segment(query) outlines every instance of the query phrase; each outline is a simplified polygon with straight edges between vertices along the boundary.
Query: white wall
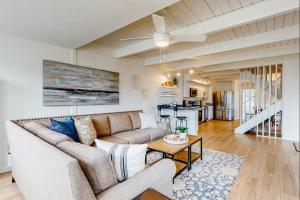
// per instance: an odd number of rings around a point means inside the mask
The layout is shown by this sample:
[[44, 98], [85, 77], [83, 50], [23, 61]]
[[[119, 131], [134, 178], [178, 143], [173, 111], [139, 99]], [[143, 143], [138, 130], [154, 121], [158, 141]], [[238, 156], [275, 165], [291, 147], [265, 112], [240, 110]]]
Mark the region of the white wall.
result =
[[240, 93], [240, 81], [238, 80], [234, 80], [233, 83], [234, 99], [234, 120], [236, 120], [240, 118], [240, 95], [239, 97]]
[[218, 91], [228, 91], [233, 90], [233, 81], [212, 81], [213, 85], [213, 92]]
[[4, 120], [9, 119], [43, 116], [47, 115], [66, 114], [70, 113], [70, 107], [43, 107], [42, 102], [42, 60], [45, 59], [55, 60], [65, 62], [71, 62], [71, 50], [33, 41], [0, 34], [0, 93], [1, 97], [0, 112], [0, 171], [5, 169], [7, 167], [6, 162], [6, 156], [8, 147], [6, 134], [5, 133]]
[[283, 105], [284, 103], [283, 111], [282, 132], [283, 139], [299, 141], [299, 133], [300, 135], [299, 126], [299, 70], [299, 55], [291, 56], [283, 58], [283, 78], [282, 82], [283, 86]]
[[[74, 60], [72, 54], [72, 50], [29, 40], [0, 34], [0, 104], [0, 171], [7, 170], [6, 158], [8, 145], [7, 138], [5, 133], [4, 120], [32, 117], [51, 116], [60, 115], [75, 114], [76, 109], [73, 107], [44, 107], [42, 103], [42, 60], [46, 59], [70, 63]], [[116, 71], [120, 72], [120, 104], [111, 106], [86, 106], [78, 107], [76, 114], [104, 112], [139, 109], [155, 112], [158, 90], [160, 84], [165, 78], [159, 71], [151, 68], [142, 66], [142, 60], [138, 59], [125, 59], [117, 60], [112, 57], [112, 51], [108, 49], [86, 47], [78, 51], [78, 63], [84, 66], [94, 67], [104, 69]]]
[[113, 55], [114, 51], [113, 50], [98, 44], [92, 44], [77, 50], [77, 64], [80, 65], [115, 71], [120, 73], [120, 105], [102, 106], [91, 106], [79, 107], [78, 110], [81, 113], [88, 113], [107, 112], [127, 110], [132, 110], [141, 109], [147, 112], [156, 113], [156, 105], [159, 98], [159, 90], [161, 83], [166, 81], [167, 79], [160, 70], [156, 68], [148, 67], [143, 65], [143, 59], [139, 58], [129, 58], [115, 59]]

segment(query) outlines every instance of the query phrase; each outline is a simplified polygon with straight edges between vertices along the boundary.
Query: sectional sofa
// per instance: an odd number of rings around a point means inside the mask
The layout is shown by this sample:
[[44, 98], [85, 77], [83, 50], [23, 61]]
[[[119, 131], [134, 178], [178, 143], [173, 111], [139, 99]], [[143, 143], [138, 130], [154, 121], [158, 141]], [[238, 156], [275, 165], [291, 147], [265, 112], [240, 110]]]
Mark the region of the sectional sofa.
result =
[[[50, 118], [37, 118], [33, 119], [6, 121], [9, 144], [12, 157], [12, 174], [25, 198], [31, 200], [46, 200], [51, 199], [78, 200], [86, 199], [90, 200], [101, 199], [117, 200], [118, 199], [132, 199], [147, 189], [152, 188], [171, 198], [173, 194], [172, 181], [176, 171], [174, 162], [168, 159], [161, 160], [152, 165], [147, 167], [142, 171], [123, 182], [118, 182], [115, 177], [115, 173], [113, 169], [107, 153], [94, 147], [70, 141], [70, 139], [61, 134], [50, 133], [48, 129]], [[140, 129], [141, 125], [139, 117], [139, 111], [131, 111], [129, 112], [97, 114], [76, 116], [73, 117], [91, 117], [99, 139], [117, 143], [146, 143], [164, 136], [169, 133], [167, 124], [160, 123], [158, 128]], [[40, 129], [34, 128], [29, 129], [27, 125], [30, 122], [37, 122], [33, 124], [42, 124], [44, 128]], [[67, 116], [53, 117], [55, 119], [60, 119]]]

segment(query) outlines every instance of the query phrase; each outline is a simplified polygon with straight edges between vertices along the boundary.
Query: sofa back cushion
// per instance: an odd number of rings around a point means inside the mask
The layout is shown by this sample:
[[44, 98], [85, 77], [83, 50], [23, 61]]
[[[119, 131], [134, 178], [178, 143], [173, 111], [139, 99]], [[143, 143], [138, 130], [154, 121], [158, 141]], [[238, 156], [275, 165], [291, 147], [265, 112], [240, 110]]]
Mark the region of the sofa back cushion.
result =
[[33, 122], [28, 122], [23, 124], [23, 126], [24, 128], [40, 138], [49, 143], [53, 145], [57, 145], [59, 143], [66, 141], [73, 141], [71, 138], [63, 134], [53, 131], [42, 125], [36, 122], [35, 122], [31, 121]]
[[116, 134], [116, 133], [128, 131], [133, 130], [131, 121], [128, 113], [118, 113], [114, 114], [110, 114], [109, 117], [110, 126], [111, 132], [112, 134]]
[[96, 115], [98, 116], [93, 116], [92, 119], [93, 123], [97, 133], [97, 137], [100, 138], [98, 137], [103, 137], [111, 135], [109, 120], [109, 119], [108, 115]]
[[139, 112], [131, 112], [129, 113], [128, 113], [130, 117], [133, 129], [140, 129], [141, 127], [141, 121], [140, 117]]
[[77, 159], [91, 186], [95, 194], [98, 194], [104, 190], [118, 183], [112, 164], [106, 152], [93, 147], [88, 146], [83, 144], [72, 142], [66, 141], [68, 142], [63, 142], [57, 145], [57, 147], [66, 153], [73, 157]]

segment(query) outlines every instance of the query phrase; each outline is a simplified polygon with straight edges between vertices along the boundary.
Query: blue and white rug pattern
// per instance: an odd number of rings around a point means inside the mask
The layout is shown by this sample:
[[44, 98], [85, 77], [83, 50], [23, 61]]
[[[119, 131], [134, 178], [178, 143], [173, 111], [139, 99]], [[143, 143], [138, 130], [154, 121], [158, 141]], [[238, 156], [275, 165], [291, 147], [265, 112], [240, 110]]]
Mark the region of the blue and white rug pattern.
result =
[[[237, 177], [244, 160], [242, 156], [231, 154], [215, 151], [204, 149], [203, 152], [203, 160], [199, 159], [193, 162], [191, 171], [186, 170], [176, 177], [174, 185], [175, 199], [182, 200], [226, 200], [232, 186]], [[152, 152], [148, 154], [148, 164], [154, 162], [162, 157], [161, 153], [157, 152]]]

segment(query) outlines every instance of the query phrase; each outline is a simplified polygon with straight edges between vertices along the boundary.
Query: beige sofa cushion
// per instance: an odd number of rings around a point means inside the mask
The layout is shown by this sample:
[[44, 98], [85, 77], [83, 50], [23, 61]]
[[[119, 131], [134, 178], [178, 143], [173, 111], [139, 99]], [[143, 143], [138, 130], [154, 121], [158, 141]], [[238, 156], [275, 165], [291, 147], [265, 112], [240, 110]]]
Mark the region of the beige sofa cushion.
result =
[[62, 142], [67, 141], [73, 141], [71, 138], [63, 134], [53, 131], [42, 125], [36, 122], [28, 122], [23, 124], [23, 127], [27, 130], [31, 132], [35, 135], [39, 137], [49, 143], [53, 145], [56, 145]]
[[91, 147], [83, 144], [72, 142], [67, 141], [59, 144], [56, 146], [60, 149], [78, 160], [95, 194], [99, 194], [102, 191], [116, 184], [117, 180], [112, 164], [109, 158], [107, 153], [94, 147]]
[[114, 134], [118, 133], [132, 130], [132, 126], [130, 118], [128, 114], [129, 113], [115, 113], [117, 114], [113, 114], [109, 115], [109, 117], [111, 133]]
[[139, 114], [139, 112], [132, 112], [128, 113], [130, 117], [132, 124], [133, 129], [140, 129], [141, 127], [141, 120]]
[[150, 136], [145, 134], [139, 134], [139, 132], [135, 130], [133, 131], [128, 131], [120, 133], [114, 135], [114, 137], [120, 138], [126, 140], [128, 140], [130, 144], [141, 144], [146, 143], [150, 141]]
[[116, 137], [114, 136], [107, 136], [99, 138], [101, 140], [113, 143], [124, 144], [129, 144], [129, 141], [125, 139]]
[[145, 128], [147, 129], [142, 129], [136, 130], [134, 131], [138, 134], [143, 134], [143, 135], [145, 134], [149, 136], [151, 141], [154, 140], [164, 137], [166, 134], [166, 130], [155, 128]]
[[93, 123], [97, 133], [97, 138], [111, 135], [109, 120], [109, 117], [106, 115], [100, 115], [98, 116], [93, 116], [92, 119]]

